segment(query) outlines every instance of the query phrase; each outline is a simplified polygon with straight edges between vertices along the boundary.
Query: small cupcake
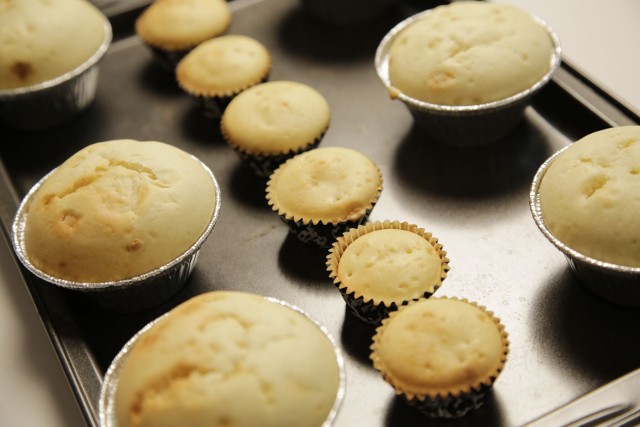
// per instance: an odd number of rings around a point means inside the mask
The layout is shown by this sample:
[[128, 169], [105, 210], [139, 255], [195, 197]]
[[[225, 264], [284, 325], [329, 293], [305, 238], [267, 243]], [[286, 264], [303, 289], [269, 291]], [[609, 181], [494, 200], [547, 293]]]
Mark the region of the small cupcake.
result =
[[113, 311], [135, 311], [159, 304], [174, 295], [186, 281], [195, 265], [199, 249], [213, 229], [220, 209], [220, 194], [216, 179], [208, 167], [191, 155], [171, 145], [155, 141], [115, 140], [90, 145], [79, 151], [35, 185], [25, 197], [18, 210], [13, 227], [13, 245], [22, 263], [37, 276], [55, 285], [89, 294], [100, 305]]
[[172, 72], [177, 64], [188, 52], [201, 43], [224, 33], [230, 25], [232, 18], [232, 13], [226, 0], [163, 0], [154, 2], [143, 11], [136, 21], [135, 30], [140, 39], [148, 46], [165, 67]]
[[337, 239], [329, 253], [327, 265], [330, 276], [340, 291], [347, 305], [356, 316], [369, 323], [378, 324], [392, 311], [414, 300], [430, 297], [441, 285], [449, 269], [449, 260], [437, 239], [423, 229], [407, 223], [385, 221], [365, 224], [349, 231]]
[[374, 366], [399, 395], [403, 396], [409, 404], [429, 416], [447, 418], [459, 417], [480, 406], [486, 393], [490, 390], [503, 368], [507, 358], [509, 342], [504, 327], [497, 318], [483, 307], [463, 299], [433, 297], [412, 302], [391, 313], [377, 329], [373, 338], [371, 358]]
[[257, 175], [267, 178], [282, 163], [293, 156], [318, 146], [330, 123], [330, 108], [324, 97], [316, 90], [304, 84], [291, 81], [278, 81], [259, 84], [242, 92], [232, 100], [225, 110], [221, 119], [221, 132], [225, 139], [236, 151], [244, 162], [252, 168]]
[[557, 152], [540, 167], [533, 181], [530, 196], [530, 206], [535, 222], [548, 240], [565, 255], [577, 278], [595, 294], [607, 300], [626, 306], [640, 307], [640, 223], [637, 216], [640, 211], [640, 126], [621, 126], [607, 129], [592, 133]]
[[377, 166], [365, 155], [355, 150], [342, 147], [325, 147], [315, 149], [295, 156], [284, 163], [273, 173], [267, 183], [266, 196], [268, 202], [299, 240], [326, 248], [332, 245], [335, 239], [350, 229], [366, 222], [370, 213], [380, 197], [383, 181], [381, 173]]
[[391, 98], [402, 100], [417, 122], [433, 140], [444, 144], [458, 146], [475, 146], [493, 142], [509, 134], [519, 122], [533, 95], [549, 82], [560, 63], [561, 50], [555, 33], [542, 21], [513, 6], [486, 2], [460, 1], [434, 8], [409, 17], [394, 27], [382, 40], [377, 50], [375, 62], [378, 75], [388, 90]]
[[206, 115], [216, 118], [220, 118], [226, 107], [233, 98], [242, 91], [267, 80], [271, 67], [271, 56], [267, 48], [258, 41], [250, 37], [242, 35], [225, 35], [205, 42], [195, 48], [180, 61], [176, 69], [177, 82], [181, 88], [200, 102]]
[[107, 372], [100, 395], [100, 427], [144, 427], [161, 426], [326, 427], [332, 426], [344, 396], [345, 378], [343, 358], [334, 338], [321, 326], [299, 309], [282, 301], [242, 292], [212, 291], [193, 297], [150, 324], [130, 340], [116, 357]]

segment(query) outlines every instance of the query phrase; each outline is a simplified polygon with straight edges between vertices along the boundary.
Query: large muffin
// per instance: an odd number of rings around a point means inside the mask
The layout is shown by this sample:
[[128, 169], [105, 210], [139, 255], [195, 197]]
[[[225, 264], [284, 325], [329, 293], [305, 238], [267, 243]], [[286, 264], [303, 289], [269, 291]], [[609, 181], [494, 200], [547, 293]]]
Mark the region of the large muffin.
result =
[[624, 126], [600, 131], [588, 135], [569, 146], [553, 159], [541, 180], [538, 192], [542, 217], [547, 228], [557, 239], [570, 248], [593, 259], [628, 267], [640, 267], [640, 222], [638, 218], [640, 207], [640, 126]]
[[115, 395], [115, 412], [118, 427], [218, 426], [269, 427], [320, 427], [331, 414], [341, 386], [341, 369], [337, 353], [331, 340], [314, 322], [297, 310], [253, 294], [224, 291], [214, 291], [194, 297], [171, 311], [144, 333], [129, 351], [117, 380]]
[[524, 11], [509, 5], [470, 1], [462, 1], [440, 6], [425, 14], [402, 31], [392, 45], [389, 54], [389, 74], [392, 96], [399, 91], [410, 97], [430, 103], [453, 106], [481, 104], [506, 98], [530, 88], [550, 71], [554, 46], [549, 32]]
[[90, 283], [116, 281], [137, 276], [155, 269], [173, 260], [189, 249], [207, 229], [216, 209], [216, 187], [210, 174], [197, 159], [185, 152], [168, 144], [153, 141], [115, 140], [90, 145], [74, 154], [47, 177], [33, 196], [27, 209], [24, 239], [26, 256], [37, 269], [57, 279]]
[[76, 68], [92, 56], [98, 49], [105, 38], [104, 15], [94, 6], [86, 0], [6, 0], [0, 2], [0, 89], [11, 89], [33, 85], [56, 78]]

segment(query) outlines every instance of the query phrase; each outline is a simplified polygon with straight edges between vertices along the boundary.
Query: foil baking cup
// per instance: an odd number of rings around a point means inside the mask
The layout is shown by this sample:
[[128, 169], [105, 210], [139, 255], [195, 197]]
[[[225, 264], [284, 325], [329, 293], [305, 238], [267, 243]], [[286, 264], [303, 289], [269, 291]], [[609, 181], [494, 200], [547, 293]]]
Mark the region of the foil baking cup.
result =
[[85, 109], [94, 101], [97, 89], [99, 70], [99, 63], [109, 48], [112, 38], [112, 30], [109, 20], [103, 16], [103, 22], [104, 38], [97, 51], [82, 64], [72, 70], [53, 79], [26, 87], [11, 89], [0, 89], [0, 124], [9, 127], [22, 130], [35, 130], [53, 127], [70, 119]]
[[578, 281], [594, 294], [606, 300], [622, 306], [640, 308], [640, 267], [628, 267], [601, 261], [585, 255], [569, 247], [555, 237], [547, 227], [544, 220], [540, 204], [539, 188], [546, 172], [553, 161], [570, 146], [567, 146], [555, 153], [540, 166], [533, 180], [530, 191], [530, 209], [535, 223], [546, 238], [559, 250], [563, 253], [570, 267]]
[[[168, 315], [168, 312], [148, 324], [133, 336], [123, 347], [113, 360], [110, 365], [105, 375], [102, 385], [99, 400], [99, 422], [100, 427], [117, 427], [117, 423], [115, 413], [115, 398], [119, 376], [131, 351], [142, 335], [152, 328], [155, 324]], [[269, 301], [278, 304], [298, 312], [313, 322], [325, 335], [329, 339], [334, 350], [339, 370], [339, 386], [334, 403], [326, 419], [321, 427], [329, 427], [333, 426], [345, 396], [346, 384], [346, 375], [344, 358], [335, 338], [331, 335], [327, 328], [311, 317], [304, 311], [298, 307], [281, 300], [270, 297], [263, 297]]]
[[[479, 146], [494, 142], [506, 136], [513, 131], [523, 116], [524, 110], [530, 103], [532, 97], [549, 82], [561, 63], [561, 47], [556, 33], [543, 21], [535, 16], [531, 17], [546, 30], [552, 41], [553, 47], [550, 58], [550, 67], [546, 74], [530, 88], [504, 99], [481, 104], [454, 106], [435, 104], [416, 99], [399, 92], [397, 97], [404, 103], [414, 118], [416, 124], [422, 128], [433, 140], [443, 144], [461, 147]], [[409, 26], [432, 12], [430, 9], [412, 16], [400, 22], [387, 33], [378, 46], [375, 57], [375, 66], [378, 76], [388, 90], [392, 87], [389, 75], [389, 58], [391, 46], [401, 32]]]
[[68, 289], [84, 293], [95, 301], [101, 307], [111, 312], [128, 313], [144, 310], [158, 305], [166, 301], [178, 292], [186, 282], [195, 266], [200, 248], [208, 237], [217, 221], [219, 215], [221, 203], [220, 188], [215, 177], [209, 168], [197, 158], [192, 156], [207, 172], [214, 184], [216, 196], [214, 211], [205, 230], [193, 245], [175, 259], [151, 271], [134, 277], [116, 281], [90, 283], [71, 281], [50, 276], [33, 265], [27, 257], [24, 239], [25, 230], [29, 204], [34, 194], [46, 180], [55, 170], [50, 172], [33, 186], [23, 199], [16, 213], [12, 226], [12, 241], [15, 253], [22, 264], [32, 273], [39, 278], [49, 283]]

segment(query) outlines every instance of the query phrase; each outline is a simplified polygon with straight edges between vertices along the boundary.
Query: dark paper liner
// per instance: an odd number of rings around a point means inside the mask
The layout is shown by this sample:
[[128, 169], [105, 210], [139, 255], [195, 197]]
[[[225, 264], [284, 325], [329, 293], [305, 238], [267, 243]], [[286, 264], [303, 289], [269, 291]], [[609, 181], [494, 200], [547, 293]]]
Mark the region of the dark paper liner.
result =
[[[446, 278], [449, 270], [449, 260], [446, 256], [447, 252], [443, 250], [443, 246], [439, 243], [437, 238], [416, 225], [403, 222], [387, 220], [383, 222], [379, 221], [374, 223], [364, 224], [356, 229], [351, 230], [341, 236], [334, 242], [327, 258], [327, 269], [331, 278], [339, 291], [347, 306], [356, 317], [370, 324], [377, 325], [392, 312], [412, 301], [430, 297], [439, 289]], [[426, 290], [421, 296], [400, 301], [375, 303], [371, 298], [365, 300], [364, 296], [356, 297], [354, 291], [350, 291], [338, 278], [338, 265], [343, 253], [351, 243], [366, 234], [377, 230], [394, 229], [412, 232], [428, 241], [437, 252], [441, 263], [440, 284], [436, 284], [432, 292]]]
[[174, 73], [177, 65], [195, 46], [189, 48], [178, 50], [172, 51], [164, 50], [158, 47], [151, 45], [143, 41], [143, 43], [149, 48], [153, 55], [153, 58], [161, 65], [163, 69], [170, 73]]
[[490, 391], [491, 387], [483, 384], [479, 390], [472, 389], [470, 393], [465, 393], [458, 396], [447, 395], [443, 397], [439, 396], [433, 399], [427, 398], [423, 400], [416, 398], [410, 399], [403, 395], [403, 399], [411, 406], [427, 416], [434, 418], [445, 418], [445, 419], [462, 417], [470, 411], [480, 408], [484, 402], [485, 395]]

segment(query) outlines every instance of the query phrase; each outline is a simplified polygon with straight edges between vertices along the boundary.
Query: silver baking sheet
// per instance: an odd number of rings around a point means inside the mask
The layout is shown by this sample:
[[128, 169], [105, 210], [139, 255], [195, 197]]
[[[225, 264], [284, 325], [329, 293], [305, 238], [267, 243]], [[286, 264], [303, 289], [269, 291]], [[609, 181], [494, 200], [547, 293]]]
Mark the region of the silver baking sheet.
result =
[[344, 302], [325, 272], [325, 253], [296, 241], [264, 200], [264, 181], [255, 177], [220, 136], [217, 123], [201, 115], [194, 101], [185, 95], [133, 34], [119, 34], [102, 63], [96, 103], [70, 123], [45, 132], [23, 133], [0, 128], [0, 215], [5, 239], [19, 200], [36, 181], [80, 148], [94, 142], [119, 138], [165, 141], [196, 155], [212, 169], [221, 187], [222, 207], [218, 223], [202, 249], [195, 270], [184, 290], [168, 303], [142, 313], [122, 315], [103, 311], [81, 295], [47, 285], [21, 268], [22, 276], [33, 297], [89, 425], [97, 426], [97, 406], [103, 375], [116, 353], [141, 327], [185, 299], [207, 290], [238, 289], [277, 298], [299, 307], [326, 326], [344, 351], [347, 378], [346, 395], [335, 426], [515, 426], [524, 424], [640, 367], [640, 312], [616, 306], [591, 295], [573, 277], [563, 257], [539, 232], [529, 212], [528, 189], [537, 167], [556, 150], [589, 133], [610, 126], [640, 122], [639, 118], [609, 97], [565, 63], [551, 85], [539, 93], [520, 126], [506, 139], [488, 147], [463, 150], [434, 145], [413, 123], [410, 113], [400, 102], [390, 100], [372, 65], [376, 47], [386, 32], [404, 17], [437, 3], [412, 0], [398, 1], [393, 9], [372, 24], [351, 28], [332, 28], [316, 23], [302, 11], [298, 0], [238, 0], [231, 3], [234, 15], [230, 33], [250, 35], [263, 43], [273, 55], [272, 80], [293, 80], [312, 85], [329, 100], [333, 121], [321, 145], [352, 147], [375, 160], [384, 175], [384, 190], [370, 220], [399, 220], [418, 224], [439, 238], [451, 261], [449, 276], [436, 294], [468, 298], [487, 307], [503, 320], [510, 337], [511, 350], [507, 364], [482, 408], [460, 419], [446, 422], [424, 418], [402, 402], [371, 366], [368, 349], [373, 330], [346, 312]]

